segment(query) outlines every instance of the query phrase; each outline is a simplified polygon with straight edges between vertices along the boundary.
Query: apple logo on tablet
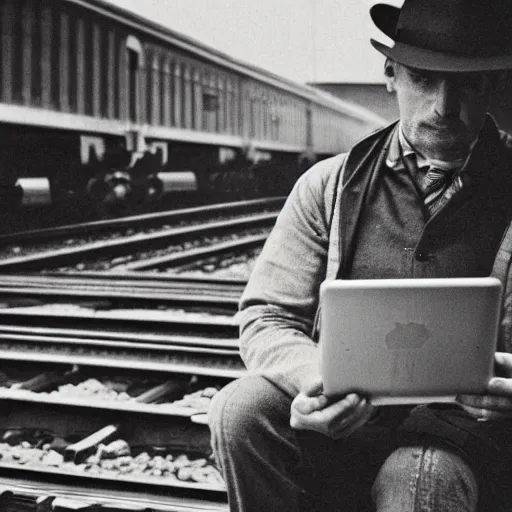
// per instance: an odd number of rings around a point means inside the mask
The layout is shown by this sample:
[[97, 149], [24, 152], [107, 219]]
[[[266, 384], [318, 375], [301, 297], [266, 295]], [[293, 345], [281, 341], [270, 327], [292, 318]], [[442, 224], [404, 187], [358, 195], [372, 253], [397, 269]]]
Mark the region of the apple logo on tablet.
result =
[[393, 349], [416, 349], [420, 348], [431, 338], [431, 334], [425, 325], [411, 322], [406, 324], [396, 323], [394, 329], [386, 335], [385, 342], [388, 348]]

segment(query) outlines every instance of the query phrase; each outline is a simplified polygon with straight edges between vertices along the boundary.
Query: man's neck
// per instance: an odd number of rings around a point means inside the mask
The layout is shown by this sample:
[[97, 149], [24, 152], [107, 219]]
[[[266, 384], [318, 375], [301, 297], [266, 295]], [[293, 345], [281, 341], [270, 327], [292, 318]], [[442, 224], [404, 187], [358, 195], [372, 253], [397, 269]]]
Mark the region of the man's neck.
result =
[[468, 159], [478, 139], [477, 137], [470, 146], [467, 154], [461, 157], [452, 159], [443, 159], [435, 158], [423, 153], [414, 147], [414, 146], [407, 138], [404, 133], [401, 124], [399, 127], [399, 140], [403, 155], [414, 153], [419, 167], [435, 167], [441, 169], [454, 169], [462, 167]]

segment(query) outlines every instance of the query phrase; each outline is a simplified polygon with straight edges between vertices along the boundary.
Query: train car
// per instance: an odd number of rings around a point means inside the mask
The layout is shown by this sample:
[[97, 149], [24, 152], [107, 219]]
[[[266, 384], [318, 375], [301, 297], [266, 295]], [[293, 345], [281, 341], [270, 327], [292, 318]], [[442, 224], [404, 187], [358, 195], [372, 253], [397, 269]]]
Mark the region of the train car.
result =
[[0, 133], [2, 144], [0, 155], [0, 197], [4, 209], [67, 207], [67, 211], [132, 212], [155, 207], [165, 197], [184, 197], [171, 192], [196, 191], [204, 200], [284, 193], [310, 162], [346, 150], [353, 142], [385, 123], [379, 116], [310, 87], [293, 82], [237, 60], [182, 35], [101, 0], [0, 0]]

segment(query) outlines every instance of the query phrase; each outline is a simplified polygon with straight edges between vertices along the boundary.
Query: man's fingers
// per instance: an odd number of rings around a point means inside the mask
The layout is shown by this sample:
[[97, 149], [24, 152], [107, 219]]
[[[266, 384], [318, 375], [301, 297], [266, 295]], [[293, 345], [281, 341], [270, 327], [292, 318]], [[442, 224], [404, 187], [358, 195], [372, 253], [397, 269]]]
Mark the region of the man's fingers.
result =
[[457, 397], [457, 401], [459, 404], [478, 409], [486, 409], [492, 411], [512, 411], [512, 398], [505, 396], [499, 396], [496, 394], [491, 395], [461, 395]]
[[367, 408], [373, 409], [365, 400], [354, 394], [350, 394], [342, 400], [334, 403], [322, 409], [319, 409], [307, 414], [302, 413], [300, 409], [301, 403], [296, 403], [292, 404], [292, 408], [290, 422], [291, 427], [300, 430], [314, 430], [325, 434], [333, 438], [339, 437], [339, 433], [345, 429], [352, 426], [352, 424], [362, 418], [363, 424]]
[[508, 378], [494, 377], [489, 380], [488, 389], [489, 393], [506, 397], [512, 397], [512, 379]]
[[359, 414], [355, 415], [352, 424], [347, 426], [341, 430], [338, 434], [336, 439], [345, 438], [349, 436], [360, 428], [366, 424], [373, 414], [375, 408], [370, 404], [365, 402], [361, 402]]
[[326, 407], [328, 403], [328, 399], [324, 395], [312, 396], [308, 396], [302, 393], [296, 397], [292, 403], [292, 409], [296, 410], [300, 413], [306, 415], [310, 414]]
[[500, 370], [504, 371], [506, 377], [512, 377], [512, 354], [501, 352], [497, 352], [495, 355], [495, 362], [500, 366]]
[[512, 410], [493, 410], [485, 408], [474, 407], [466, 404], [460, 403], [464, 410], [472, 416], [482, 421], [502, 419], [508, 419], [512, 418]]
[[307, 396], [311, 397], [319, 395], [323, 390], [323, 385], [320, 379], [319, 379], [315, 382], [314, 382], [303, 391], [302, 393]]
[[348, 414], [351, 410], [355, 409], [362, 399], [354, 394], [348, 395], [342, 400], [333, 403], [324, 408], [316, 410], [310, 414], [308, 419], [312, 422], [317, 423], [324, 423], [328, 424], [339, 419], [341, 421], [343, 415]]

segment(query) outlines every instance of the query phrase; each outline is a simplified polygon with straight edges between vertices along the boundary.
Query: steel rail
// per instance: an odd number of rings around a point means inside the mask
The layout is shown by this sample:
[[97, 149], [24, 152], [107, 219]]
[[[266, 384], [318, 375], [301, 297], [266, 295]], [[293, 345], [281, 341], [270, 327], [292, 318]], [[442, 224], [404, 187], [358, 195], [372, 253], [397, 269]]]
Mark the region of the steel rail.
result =
[[195, 260], [202, 259], [215, 255], [222, 254], [231, 251], [246, 249], [258, 246], [262, 246], [268, 237], [268, 233], [263, 235], [256, 235], [245, 237], [242, 239], [214, 244], [203, 247], [157, 257], [142, 260], [118, 266], [122, 271], [128, 271], [137, 270], [135, 271], [172, 267]]
[[58, 290], [85, 291], [97, 292], [106, 296], [110, 292], [114, 294], [122, 292], [137, 294], [146, 294], [149, 301], [156, 294], [165, 295], [182, 293], [185, 289], [188, 294], [199, 295], [209, 295], [220, 298], [227, 297], [238, 298], [242, 293], [245, 286], [245, 282], [227, 282], [196, 279], [179, 279], [173, 280], [165, 279], [159, 280], [158, 275], [167, 278], [167, 274], [159, 274], [150, 279], [131, 279], [129, 274], [113, 276], [109, 273], [89, 275], [82, 276], [79, 272], [71, 276], [66, 273], [54, 273], [50, 274], [8, 274], [0, 275], [0, 287], [5, 289], [14, 288], [15, 290], [28, 289]]
[[32, 240], [36, 241], [47, 240], [73, 235], [97, 233], [120, 228], [134, 227], [138, 229], [144, 226], [152, 226], [159, 222], [162, 223], [172, 221], [178, 222], [205, 217], [217, 213], [233, 214], [239, 211], [246, 213], [253, 211], [258, 211], [266, 207], [280, 209], [284, 203], [285, 197], [276, 197], [226, 203], [161, 212], [145, 214], [113, 219], [81, 223], [37, 230], [32, 230], [0, 235], [0, 246], [23, 242]]
[[[51, 284], [44, 286], [22, 283], [17, 289], [0, 282], [0, 298], [2, 295], [33, 297], [52, 297], [82, 299], [90, 299], [103, 298], [114, 302], [125, 301], [157, 302], [165, 304], [190, 303], [202, 304], [206, 306], [211, 305], [224, 306], [234, 311], [237, 307], [241, 293], [225, 292], [210, 289], [205, 290], [180, 287], [179, 289], [156, 290], [149, 288], [123, 289], [111, 287], [88, 286], [87, 284], [74, 284], [73, 288]], [[116, 307], [112, 302], [112, 310]]]
[[93, 256], [97, 257], [105, 255], [112, 257], [132, 252], [138, 249], [148, 249], [148, 246], [159, 247], [173, 241], [178, 243], [190, 238], [240, 229], [250, 227], [271, 227], [277, 218], [277, 213], [267, 213], [254, 216], [185, 227], [173, 228], [156, 233], [131, 236], [121, 239], [88, 243], [81, 246], [34, 253], [28, 255], [4, 259], [0, 261], [0, 271], [29, 270], [54, 267], [60, 265], [67, 265], [78, 262], [87, 257]]
[[214, 339], [218, 337], [223, 338], [236, 338], [238, 334], [238, 325], [233, 319], [218, 317], [203, 320], [182, 318], [178, 316], [164, 320], [145, 317], [137, 317], [127, 314], [126, 319], [113, 316], [96, 317], [90, 314], [74, 314], [70, 312], [64, 312], [60, 314], [52, 312], [17, 311], [1, 310], [0, 315], [0, 321], [2, 325], [17, 326], [25, 326], [30, 328], [49, 327], [87, 331], [92, 334], [96, 331], [103, 332], [113, 331], [123, 333], [141, 334], [154, 333], [154, 334], [172, 332], [177, 335], [208, 336]]
[[44, 496], [49, 496], [57, 498], [67, 498], [83, 500], [84, 505], [92, 506], [96, 505], [112, 507], [121, 506], [128, 511], [135, 512], [144, 512], [150, 509], [160, 512], [230, 512], [227, 503], [223, 502], [208, 501], [198, 498], [198, 499], [170, 496], [168, 492], [163, 495], [152, 494], [142, 491], [135, 493], [131, 487], [120, 490], [106, 490], [100, 487], [89, 486], [85, 487], [69, 484], [50, 482], [46, 480], [27, 480], [20, 477], [16, 478], [6, 470], [7, 476], [0, 476], [0, 492], [12, 492], [14, 496], [21, 495], [37, 498]]
[[14, 473], [42, 473], [46, 475], [53, 475], [61, 478], [80, 479], [87, 481], [94, 481], [122, 483], [126, 485], [144, 487], [153, 486], [168, 490], [177, 489], [201, 491], [225, 493], [226, 491], [224, 487], [210, 485], [192, 482], [176, 480], [170, 480], [165, 483], [165, 478], [150, 476], [146, 476], [141, 479], [120, 474], [115, 476], [105, 474], [95, 475], [82, 471], [79, 467], [71, 469], [69, 465], [64, 469], [60, 469], [49, 466], [38, 465], [28, 466], [5, 462], [0, 458], [0, 468], [7, 469]]
[[45, 344], [23, 337], [18, 338], [0, 335], [0, 359], [14, 361], [52, 363], [123, 369], [130, 368], [134, 370], [174, 373], [212, 377], [218, 377], [235, 379], [248, 374], [241, 360], [232, 360], [225, 356], [193, 357], [182, 354], [180, 358], [175, 354], [155, 354], [146, 350], [142, 351], [130, 350], [106, 349], [95, 351], [87, 347], [80, 349], [57, 343], [52, 343], [49, 339]]
[[[109, 272], [99, 271], [70, 271], [65, 273], [48, 271], [43, 273], [26, 273], [21, 276], [54, 277], [59, 277], [63, 276], [71, 278], [77, 277], [89, 279], [97, 278], [106, 281], [124, 280], [128, 282], [146, 281], [150, 282], [154, 282], [158, 285], [169, 282], [174, 283], [183, 283], [187, 285], [195, 283], [208, 284], [215, 286], [230, 286], [243, 288], [247, 285], [247, 280], [231, 277], [220, 277], [208, 275], [202, 276], [194, 276], [174, 274], [151, 273], [134, 271], [128, 272], [118, 272], [113, 271]], [[19, 276], [19, 274], [6, 274], [0, 276], [2, 278], [6, 277], [10, 278]]]
[[[42, 496], [54, 496], [60, 498], [80, 498], [89, 506], [97, 504], [115, 508], [121, 504], [130, 511], [137, 512], [147, 512], [151, 510], [162, 512], [229, 512], [229, 507], [224, 501], [220, 502], [216, 501], [220, 496], [218, 492], [215, 496], [200, 492], [198, 498], [175, 496], [169, 495], [169, 488], [161, 494], [156, 494], [153, 488], [150, 493], [142, 489], [134, 490], [132, 485], [126, 486], [121, 482], [122, 489], [106, 489], [99, 484], [95, 486], [90, 483], [86, 488], [68, 483], [50, 481], [41, 474], [37, 480], [32, 477], [28, 480], [23, 478], [21, 473], [15, 477], [9, 470], [0, 468], [6, 476], [0, 476], [0, 493], [5, 490], [15, 493], [25, 494], [29, 496], [37, 496], [40, 492]], [[204, 499], [208, 496], [212, 501]]]
[[30, 327], [11, 325], [0, 325], [0, 334], [11, 334], [22, 335], [27, 334], [41, 336], [45, 336], [51, 338], [69, 338], [88, 339], [91, 337], [99, 341], [106, 340], [126, 343], [130, 343], [129, 347], [135, 347], [134, 343], [146, 346], [153, 344], [163, 346], [204, 347], [204, 348], [227, 349], [238, 353], [239, 345], [238, 338], [221, 337], [217, 338], [212, 338], [207, 336], [191, 335], [184, 335], [153, 333], [138, 333], [103, 331], [94, 331], [79, 329], [68, 329], [56, 327]]
[[155, 352], [160, 352], [173, 353], [178, 355], [183, 354], [189, 357], [201, 355], [204, 356], [221, 356], [231, 358], [239, 358], [238, 351], [224, 348], [196, 346], [174, 345], [163, 343], [148, 343], [120, 341], [119, 340], [97, 339], [93, 337], [94, 333], [89, 336], [80, 337], [72, 336], [53, 336], [41, 335], [28, 332], [19, 334], [11, 333], [5, 333], [0, 331], [0, 340], [7, 340], [28, 341], [30, 342], [59, 344], [84, 347], [112, 348], [118, 350], [126, 349], [135, 350], [140, 349]]

